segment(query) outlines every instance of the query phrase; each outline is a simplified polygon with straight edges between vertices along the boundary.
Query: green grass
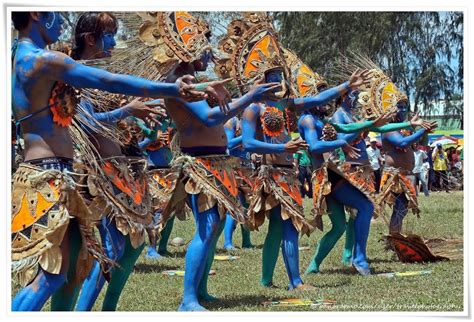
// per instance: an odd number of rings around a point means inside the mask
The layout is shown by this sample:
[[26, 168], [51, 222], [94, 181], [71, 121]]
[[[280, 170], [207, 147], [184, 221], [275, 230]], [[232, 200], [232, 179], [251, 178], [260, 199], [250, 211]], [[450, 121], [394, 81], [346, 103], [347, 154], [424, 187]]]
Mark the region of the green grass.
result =
[[[213, 311], [347, 311], [463, 311], [463, 260], [458, 260], [426, 264], [404, 264], [398, 261], [393, 253], [384, 250], [384, 244], [378, 241], [387, 230], [383, 220], [377, 220], [372, 224], [367, 253], [371, 262], [371, 268], [375, 273], [432, 269], [432, 274], [423, 276], [388, 278], [377, 276], [361, 277], [340, 266], [343, 238], [338, 243], [321, 267], [321, 273], [316, 275], [303, 276], [304, 281], [317, 287], [315, 291], [305, 292], [287, 291], [288, 280], [281, 255], [278, 261], [274, 279], [275, 289], [262, 288], [259, 284], [261, 265], [261, 249], [267, 228], [265, 223], [260, 232], [252, 232], [252, 241], [257, 248], [249, 250], [239, 250], [236, 254], [242, 256], [238, 260], [226, 262], [214, 262], [213, 268], [218, 272], [209, 279], [209, 291], [221, 300], [204, 306]], [[175, 258], [167, 258], [157, 262], [146, 261], [143, 252], [124, 290], [118, 306], [119, 311], [175, 311], [180, 303], [183, 287], [183, 277], [166, 277], [160, 272], [171, 269], [184, 269], [185, 247], [177, 247], [170, 246], [169, 250], [175, 254]], [[410, 213], [405, 220], [405, 228], [426, 238], [463, 238], [463, 192], [433, 193], [429, 198], [420, 195], [421, 218], [418, 219]], [[336, 304], [331, 307], [288, 307], [282, 308], [261, 306], [261, 301], [282, 299], [296, 297], [315, 300], [324, 299], [335, 300]], [[301, 237], [300, 246], [311, 246], [310, 250], [300, 251], [300, 269], [303, 273], [312, 256], [317, 242], [322, 236], [322, 232], [316, 231], [309, 237]], [[194, 225], [192, 219], [185, 222], [176, 221], [171, 239], [178, 236], [188, 241], [193, 237]], [[237, 229], [234, 238], [235, 245], [239, 246], [241, 242], [240, 229]], [[93, 310], [100, 310], [104, 293], [103, 290]], [[305, 200], [305, 210], [309, 212], [311, 205], [310, 200]], [[222, 254], [223, 236], [218, 244], [218, 252]], [[325, 226], [327, 230], [330, 226], [329, 219], [325, 216]], [[49, 310], [49, 303], [43, 309]]]

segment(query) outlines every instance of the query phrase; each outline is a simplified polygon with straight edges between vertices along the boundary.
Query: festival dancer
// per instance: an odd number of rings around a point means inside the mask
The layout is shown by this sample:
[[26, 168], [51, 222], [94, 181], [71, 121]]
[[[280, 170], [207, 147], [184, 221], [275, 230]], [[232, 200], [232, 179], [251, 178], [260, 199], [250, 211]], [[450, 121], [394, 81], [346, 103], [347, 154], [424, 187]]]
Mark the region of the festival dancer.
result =
[[[250, 153], [244, 150], [242, 144], [241, 120], [237, 117], [234, 117], [225, 123], [224, 128], [228, 142], [228, 150], [230, 155], [238, 157], [240, 160], [240, 165], [236, 170], [236, 175], [238, 182], [239, 194], [239, 198], [244, 208], [247, 209], [251, 192], [252, 186], [251, 178], [252, 174], [252, 163], [250, 157]], [[228, 214], [226, 218], [224, 230], [224, 248], [229, 251], [235, 250], [232, 240], [233, 234], [237, 225], [236, 221]], [[253, 248], [250, 237], [250, 231], [243, 225], [241, 225], [242, 241], [242, 248]]]
[[[100, 131], [100, 124], [91, 124], [90, 119], [112, 124], [128, 115], [123, 111], [126, 107], [106, 113], [98, 113], [100, 106], [93, 106], [93, 100], [85, 98], [82, 103], [83, 116], [82, 121], [93, 129], [98, 129], [91, 140], [94, 144], [101, 160], [98, 168], [93, 166], [94, 160], [87, 160], [89, 176], [87, 182], [92, 195], [90, 207], [93, 211], [102, 214], [102, 224], [99, 228], [105, 248], [112, 259], [118, 263], [119, 268], [113, 268], [101, 310], [115, 310], [122, 291], [144, 246], [144, 235], [146, 230], [152, 226], [152, 202], [148, 187], [148, 179], [145, 173], [146, 167], [146, 161], [137, 146], [138, 142], [127, 142], [124, 147], [108, 135], [106, 131]], [[117, 30], [117, 22], [114, 16], [108, 13], [85, 13], [79, 18], [75, 31], [75, 56], [81, 59], [86, 59], [90, 63], [96, 58], [103, 58], [109, 56], [115, 45], [114, 37]], [[77, 310], [91, 310], [94, 303], [105, 282], [105, 276], [96, 262], [94, 268], [85, 282], [77, 306]], [[123, 130], [130, 139], [135, 139], [132, 130], [138, 124], [120, 121]], [[154, 101], [152, 105], [162, 105], [162, 101]], [[133, 100], [132, 105], [144, 104]], [[145, 120], [151, 120], [153, 116], [145, 116]], [[141, 116], [135, 112], [134, 116]], [[159, 111], [154, 110], [155, 114]]]
[[[280, 86], [272, 83], [253, 87], [249, 93], [229, 104], [226, 113], [205, 101], [187, 103], [182, 100], [165, 99], [165, 107], [175, 123], [179, 137], [181, 154], [172, 161], [172, 168], [179, 173], [179, 178], [171, 198], [161, 217], [163, 221], [167, 221], [173, 212], [182, 213], [186, 202], [191, 207], [196, 223], [196, 233], [188, 248], [186, 256], [183, 300], [178, 310], [185, 311], [206, 310], [198, 301], [212, 299], [207, 293], [207, 278], [213, 258], [212, 254], [215, 248], [217, 233], [222, 227], [221, 223], [227, 211], [241, 224], [245, 219], [242, 207], [238, 199], [238, 192], [233, 170], [236, 160], [226, 155], [227, 143], [223, 125], [226, 121], [240, 112], [251, 103], [273, 98], [272, 91]], [[161, 12], [148, 16], [140, 29], [141, 39], [151, 45], [155, 52], [167, 52], [169, 56], [160, 56], [160, 67], [173, 66], [168, 71], [168, 82], [186, 75], [193, 75], [199, 71], [205, 71], [212, 56], [208, 41], [210, 34], [207, 24], [186, 12]]]
[[[65, 54], [45, 49], [46, 46], [56, 42], [61, 33], [62, 18], [58, 12], [12, 12], [13, 25], [19, 32], [19, 40], [14, 51], [12, 91], [13, 97], [13, 110], [18, 130], [25, 142], [25, 161], [20, 166], [13, 179], [12, 200], [12, 269], [22, 287], [13, 300], [12, 311], [39, 311], [50, 296], [68, 281], [76, 284], [80, 277], [87, 274], [91, 257], [86, 255], [86, 250], [101, 262], [108, 262], [94, 236], [93, 226], [96, 219], [77, 192], [75, 180], [72, 175], [73, 144], [67, 128], [71, 123], [76, 107], [76, 94], [69, 86], [80, 88], [89, 87], [128, 95], [158, 97], [174, 96], [194, 100], [208, 96], [181, 80], [173, 84], [158, 83], [128, 75], [114, 74], [77, 63]], [[51, 299], [53, 308], [63, 295], [59, 292]], [[78, 258], [85, 261], [85, 265], [75, 265]], [[76, 277], [70, 275], [73, 271]], [[76, 267], [83, 270], [76, 271]]]
[[[376, 120], [350, 124], [328, 123], [324, 119], [324, 110], [315, 108], [303, 113], [298, 122], [299, 132], [308, 144], [312, 156], [314, 170], [312, 175], [313, 193], [313, 213], [316, 217], [313, 224], [322, 229], [322, 215], [328, 210], [332, 225], [331, 230], [324, 235], [319, 242], [314, 257], [305, 273], [318, 273], [322, 262], [335, 245], [346, 229], [346, 222], [344, 205], [357, 210], [357, 217], [347, 224], [346, 239], [346, 247], [343, 257], [343, 264], [348, 265], [353, 265], [361, 275], [368, 275], [370, 271], [367, 264], [365, 252], [368, 233], [374, 206], [370, 200], [374, 200], [373, 193], [361, 188], [361, 183], [369, 179], [358, 174], [356, 185], [353, 178], [340, 171], [334, 163], [324, 159], [323, 154], [342, 147], [349, 158], [359, 157], [359, 149], [350, 144], [359, 138], [361, 131], [368, 130], [381, 132], [408, 127], [410, 123], [381, 126], [393, 116], [393, 112], [379, 115]], [[301, 96], [314, 95], [326, 89], [327, 84], [322, 77], [315, 73], [292, 53], [288, 50], [287, 57], [292, 73], [293, 83]], [[344, 133], [353, 132], [353, 134], [338, 134], [335, 129]], [[410, 125], [421, 125], [422, 121], [414, 122]], [[354, 243], [354, 259], [352, 256]]]
[[263, 224], [266, 215], [269, 214], [269, 227], [263, 248], [261, 285], [269, 287], [273, 285], [272, 278], [281, 244], [284, 261], [290, 282], [288, 288], [306, 290], [313, 287], [303, 284], [299, 271], [298, 232], [309, 235], [313, 227], [304, 217], [298, 179], [292, 165], [293, 153], [308, 146], [301, 140], [291, 140], [289, 133], [296, 129], [295, 111], [301, 111], [323, 105], [343, 94], [351, 87], [355, 88], [364, 82], [365, 71], [353, 75], [349, 81], [313, 97], [290, 99], [282, 99], [291, 93], [293, 88], [286, 86], [289, 73], [284, 56], [271, 22], [264, 13], [246, 13], [244, 19], [233, 21], [228, 28], [228, 36], [221, 41], [221, 49], [231, 56], [228, 61], [224, 60], [216, 67], [220, 73], [228, 71], [236, 78], [241, 92], [245, 92], [249, 85], [264, 74], [267, 81], [279, 81], [282, 85], [282, 90], [276, 93], [281, 99], [278, 103], [253, 104], [246, 109], [243, 116], [243, 144], [246, 151], [264, 154], [263, 163], [254, 177], [253, 195], [248, 210], [248, 226], [255, 231]]
[[[368, 58], [355, 54], [350, 63], [342, 66], [341, 76], [357, 68], [367, 68], [371, 71], [370, 81], [365, 84], [357, 91], [350, 92], [345, 96], [341, 108], [333, 115], [333, 120], [338, 123], [352, 123], [357, 118], [372, 119], [379, 116], [388, 110], [396, 110], [395, 122], [406, 122], [407, 112], [406, 104], [408, 100], [405, 94], [401, 92], [384, 72]], [[385, 152], [389, 151], [390, 161], [385, 163], [384, 171], [385, 175], [385, 180], [381, 180], [379, 196], [374, 200], [372, 197], [374, 205], [380, 205], [384, 203], [395, 204], [390, 226], [390, 231], [401, 228], [401, 221], [408, 211], [402, 206], [410, 199], [410, 206], [417, 214], [416, 197], [412, 198], [410, 194], [411, 188], [410, 181], [405, 178], [403, 174], [397, 175], [399, 171], [404, 172], [404, 166], [408, 172], [413, 168], [413, 153], [405, 151], [412, 143], [422, 138], [425, 133], [433, 130], [436, 126], [436, 122], [422, 122], [416, 114], [410, 121], [410, 125], [417, 125], [422, 127], [413, 134], [404, 138], [400, 133], [407, 133], [407, 130], [400, 130], [390, 129], [391, 124], [387, 125], [388, 129], [378, 132], [383, 133], [382, 138]], [[362, 191], [368, 191], [373, 197], [375, 190], [372, 180], [358, 180], [359, 175], [363, 178], [372, 177], [371, 169], [366, 150], [365, 142], [361, 141], [354, 146], [360, 149], [360, 156], [356, 158], [349, 158], [344, 167], [344, 172], [350, 180], [352, 184]], [[391, 189], [400, 193], [402, 185], [406, 196], [390, 194]], [[403, 155], [403, 162], [397, 155]], [[382, 181], [386, 184], [382, 191]], [[361, 108], [355, 109], [356, 103]], [[394, 168], [403, 168], [398, 170]]]
[[[168, 114], [166, 117], [162, 118], [161, 125], [157, 126], [155, 130], [150, 130], [144, 123], [141, 127], [145, 134], [145, 139], [140, 142], [140, 149], [145, 150], [148, 157], [148, 171], [150, 192], [153, 198], [154, 220], [159, 227], [156, 229], [147, 229], [150, 241], [146, 257], [148, 259], [159, 259], [163, 256], [169, 256], [172, 254], [167, 251], [167, 246], [172, 229], [174, 224], [175, 216], [171, 216], [166, 222], [161, 221], [161, 212], [165, 209], [174, 189], [177, 177], [173, 177], [173, 172], [170, 171], [170, 165], [173, 155], [170, 147], [173, 136], [176, 130], [174, 125]], [[186, 214], [177, 214], [180, 220], [186, 220]], [[159, 242], [157, 241], [156, 234], [160, 235]]]
[[[423, 139], [424, 135], [433, 131], [437, 126], [436, 122], [432, 122], [428, 127], [417, 130], [413, 133], [405, 130], [388, 132], [382, 135], [382, 143], [385, 154], [385, 166], [383, 170], [379, 199], [381, 203], [390, 205], [393, 209], [389, 227], [390, 234], [401, 233], [403, 220], [410, 208], [414, 214], [419, 215], [420, 211], [418, 207], [414, 176], [412, 172], [414, 165], [414, 155], [412, 147], [413, 143], [418, 142]], [[396, 121], [400, 122], [404, 121], [407, 117], [408, 112], [406, 96], [399, 96], [396, 101], [398, 110]]]

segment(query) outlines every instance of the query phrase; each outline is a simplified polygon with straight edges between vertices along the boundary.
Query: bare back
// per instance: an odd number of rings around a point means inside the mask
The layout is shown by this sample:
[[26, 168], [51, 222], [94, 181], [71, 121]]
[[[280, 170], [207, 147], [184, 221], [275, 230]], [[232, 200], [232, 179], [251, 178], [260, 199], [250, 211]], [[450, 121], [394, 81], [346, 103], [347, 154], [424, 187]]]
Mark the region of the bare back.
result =
[[[45, 77], [44, 60], [44, 55], [45, 51], [26, 43], [20, 43], [13, 64], [13, 76], [12, 81], [13, 93], [13, 109], [16, 121], [47, 106], [50, 95], [55, 82], [50, 79]], [[20, 126], [21, 130], [21, 134], [25, 143], [25, 161], [41, 158], [52, 157], [60, 157], [73, 158], [73, 145], [67, 129], [53, 122], [53, 115], [48, 107], [45, 110], [22, 122]]]
[[173, 99], [165, 99], [165, 104], [166, 108], [176, 125], [179, 134], [181, 147], [197, 147], [201, 146], [212, 147], [227, 147], [227, 139], [225, 133], [223, 124], [219, 124], [215, 126], [209, 127], [202, 123], [199, 119], [186, 109], [184, 105], [185, 103], [179, 100]]
[[385, 165], [390, 167], [399, 168], [409, 171], [412, 171], [415, 164], [413, 148], [409, 147], [405, 149], [401, 149], [397, 148], [392, 144], [386, 140], [382, 140], [383, 148], [385, 152]]

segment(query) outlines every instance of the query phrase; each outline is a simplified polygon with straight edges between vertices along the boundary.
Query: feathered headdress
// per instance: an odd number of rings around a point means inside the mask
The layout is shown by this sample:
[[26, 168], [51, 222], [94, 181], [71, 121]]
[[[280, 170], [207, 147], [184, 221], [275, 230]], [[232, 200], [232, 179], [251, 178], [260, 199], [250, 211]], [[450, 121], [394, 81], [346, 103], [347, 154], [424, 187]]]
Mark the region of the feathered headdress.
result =
[[264, 12], [246, 12], [242, 19], [237, 19], [231, 22], [228, 27], [227, 34], [219, 43], [219, 49], [228, 56], [220, 59], [215, 68], [216, 74], [223, 78], [231, 77], [235, 79], [241, 93], [247, 92], [249, 88], [255, 81], [271, 71], [281, 72], [283, 74], [282, 89], [277, 95], [282, 97], [292, 92], [292, 88], [286, 85], [290, 78], [290, 72], [284, 58], [283, 51], [270, 19]]
[[390, 110], [396, 109], [399, 102], [408, 100], [407, 96], [399, 90], [389, 77], [374, 63], [368, 58], [358, 54], [353, 53], [350, 57], [344, 57], [334, 66], [337, 70], [334, 74], [341, 79], [348, 79], [353, 72], [357, 69], [366, 69], [370, 70], [370, 83], [359, 86], [358, 102], [362, 109], [364, 119], [374, 119]]
[[328, 84], [324, 78], [315, 72], [300, 60], [295, 53], [288, 49], [283, 49], [284, 56], [287, 64], [289, 66], [291, 77], [291, 83], [294, 88], [296, 93], [301, 97], [314, 96], [318, 94], [321, 90], [323, 88], [328, 86]]

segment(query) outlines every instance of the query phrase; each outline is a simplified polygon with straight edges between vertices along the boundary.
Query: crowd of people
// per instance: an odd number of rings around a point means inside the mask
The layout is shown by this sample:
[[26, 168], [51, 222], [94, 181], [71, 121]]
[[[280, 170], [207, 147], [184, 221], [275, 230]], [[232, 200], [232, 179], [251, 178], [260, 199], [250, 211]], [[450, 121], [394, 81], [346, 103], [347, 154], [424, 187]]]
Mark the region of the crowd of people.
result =
[[[288, 289], [312, 291], [314, 287], [303, 282], [299, 265], [299, 235], [323, 232], [305, 273], [318, 273], [323, 262], [342, 235], [347, 234], [341, 261], [363, 277], [372, 274], [366, 251], [371, 222], [385, 204], [393, 209], [387, 229], [389, 235], [401, 236], [403, 221], [409, 210], [419, 214], [414, 178], [425, 182], [425, 156], [432, 161], [440, 182], [448, 168], [448, 155], [439, 147], [426, 154], [415, 145], [436, 129], [437, 123], [408, 116], [408, 98], [379, 67], [365, 57], [356, 55], [339, 70], [341, 84], [330, 87], [326, 80], [306, 65], [289, 49], [283, 48], [270, 18], [264, 12], [247, 12], [229, 24], [227, 33], [215, 49], [209, 43], [211, 35], [207, 23], [185, 11], [128, 13], [130, 22], [140, 21], [129, 44], [129, 50], [141, 48], [134, 56], [115, 51], [118, 20], [111, 12], [84, 12], [78, 18], [72, 39], [72, 51], [66, 53], [50, 50], [61, 34], [62, 16], [55, 12], [13, 12], [12, 21], [20, 36], [12, 51], [12, 94], [15, 142], [23, 142], [19, 164], [15, 164], [12, 188], [12, 273], [21, 288], [11, 301], [13, 311], [39, 311], [50, 297], [53, 311], [91, 310], [101, 290], [108, 283], [101, 310], [115, 310], [124, 287], [149, 236], [148, 259], [168, 255], [167, 244], [175, 220], [195, 219], [196, 232], [187, 249], [181, 311], [201, 311], [206, 302], [219, 300], [208, 293], [207, 282], [219, 236], [224, 231], [226, 249], [233, 249], [232, 234], [238, 224], [242, 227], [243, 247], [252, 247], [249, 231], [258, 231], [268, 219], [268, 227], [262, 252], [260, 285], [272, 288], [275, 268], [281, 248], [288, 279]], [[197, 73], [206, 71], [212, 60], [219, 80], [196, 83]], [[369, 131], [381, 134], [382, 149], [377, 148], [378, 140], [365, 140]], [[311, 208], [304, 212], [303, 196], [312, 198]], [[239, 93], [228, 93], [227, 83], [234, 82]], [[323, 231], [323, 216], [328, 216], [332, 227]], [[299, 133], [299, 138], [291, 139], [291, 133]]]

